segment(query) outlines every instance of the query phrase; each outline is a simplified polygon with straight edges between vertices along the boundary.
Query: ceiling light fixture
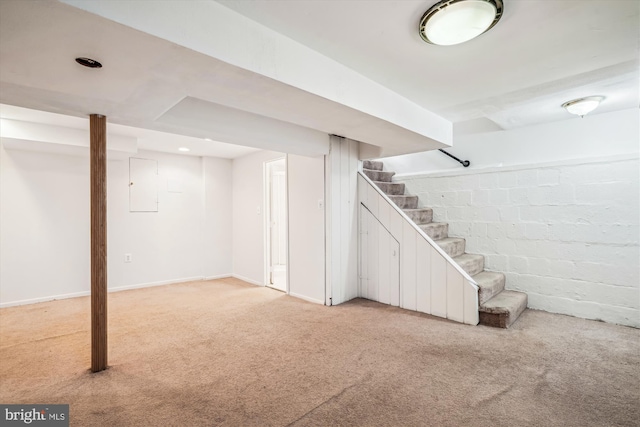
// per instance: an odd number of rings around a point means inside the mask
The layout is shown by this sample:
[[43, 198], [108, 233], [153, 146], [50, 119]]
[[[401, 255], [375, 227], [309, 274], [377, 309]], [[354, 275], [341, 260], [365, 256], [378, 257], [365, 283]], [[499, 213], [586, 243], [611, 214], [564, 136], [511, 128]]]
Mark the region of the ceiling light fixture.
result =
[[503, 0], [442, 0], [434, 5], [424, 13], [420, 21], [419, 32], [423, 40], [431, 44], [442, 45], [453, 45], [463, 43], [481, 35], [497, 24], [503, 13]]
[[179, 151], [184, 152], [189, 152], [190, 150], [189, 148], [185, 147], [182, 147], [178, 148]]
[[212, 142], [212, 139], [208, 138], [204, 138], [205, 141]]
[[79, 57], [74, 59], [77, 63], [86, 67], [93, 68], [102, 68], [102, 64], [99, 62], [93, 59], [84, 57]]
[[569, 113], [578, 115], [583, 118], [584, 116], [597, 108], [602, 100], [604, 100], [604, 96], [590, 96], [588, 97], [580, 98], [563, 103], [562, 107], [566, 109]]

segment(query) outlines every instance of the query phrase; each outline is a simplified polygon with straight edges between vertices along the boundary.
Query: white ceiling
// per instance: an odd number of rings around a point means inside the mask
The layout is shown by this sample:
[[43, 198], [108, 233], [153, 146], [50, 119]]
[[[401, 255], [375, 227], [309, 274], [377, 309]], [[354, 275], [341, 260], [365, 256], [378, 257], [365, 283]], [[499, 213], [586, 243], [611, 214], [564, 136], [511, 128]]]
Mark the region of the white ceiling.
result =
[[344, 64], [455, 123], [486, 118], [504, 129], [569, 118], [560, 105], [565, 101], [589, 95], [603, 95], [607, 97], [596, 113], [638, 107], [640, 1], [630, 0], [504, 0], [504, 15], [493, 29], [476, 39], [456, 46], [434, 46], [422, 41], [417, 30], [420, 17], [436, 1], [394, 0], [308, 0], [300, 1], [278, 0], [217, 0], [225, 5]]
[[[255, 148], [181, 135], [162, 132], [136, 127], [121, 125], [107, 122], [107, 130], [110, 137], [115, 135], [135, 138], [137, 142], [137, 149], [195, 156], [206, 156], [233, 159], [257, 151]], [[30, 109], [0, 103], [0, 118], [24, 122], [45, 124], [64, 128], [77, 129], [87, 131], [88, 136], [89, 124], [86, 118], [65, 115]], [[182, 152], [177, 149], [183, 147], [188, 148], [190, 152]], [[0, 128], [0, 136], [4, 132]]]
[[[221, 4], [311, 48], [402, 95], [419, 106], [445, 118], [467, 132], [516, 127], [571, 118], [560, 106], [566, 100], [589, 95], [603, 95], [607, 98], [594, 114], [639, 106], [639, 1], [630, 0], [506, 0], [503, 18], [491, 31], [463, 45], [443, 47], [423, 43], [416, 30], [421, 14], [435, 1], [393, 0], [253, 0], [219, 0]], [[56, 1], [0, 0], [0, 102], [11, 105], [1, 107], [0, 114], [19, 114], [13, 119], [51, 122], [66, 127], [86, 126], [87, 112], [105, 113], [120, 134], [139, 138], [139, 148], [173, 152], [175, 145], [192, 146], [192, 154], [233, 158], [253, 150], [236, 144], [286, 151], [299, 149], [279, 141], [274, 129], [293, 138], [304, 134], [310, 141], [325, 133], [345, 134], [368, 123], [369, 117], [331, 103], [260, 76], [254, 76], [208, 56]], [[101, 71], [82, 68], [71, 59], [77, 56], [96, 57], [106, 65]], [[247, 117], [258, 114], [274, 119], [260, 127], [247, 126]], [[75, 117], [67, 119], [14, 109], [13, 105]], [[190, 112], [202, 114], [198, 120], [189, 120]], [[309, 148], [309, 154], [321, 152], [319, 145]], [[197, 104], [198, 108], [186, 109], [186, 104]], [[182, 2], [179, 7], [189, 8], [190, 2]], [[226, 142], [203, 141], [207, 137]], [[376, 129], [371, 135], [383, 133]]]

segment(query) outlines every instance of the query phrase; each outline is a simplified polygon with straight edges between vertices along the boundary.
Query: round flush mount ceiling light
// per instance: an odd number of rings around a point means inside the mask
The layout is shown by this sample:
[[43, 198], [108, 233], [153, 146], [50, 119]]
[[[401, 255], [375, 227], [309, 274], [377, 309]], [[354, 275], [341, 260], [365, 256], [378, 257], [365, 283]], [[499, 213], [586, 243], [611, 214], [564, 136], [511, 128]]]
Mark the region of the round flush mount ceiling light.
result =
[[453, 45], [463, 43], [481, 35], [497, 24], [503, 13], [503, 0], [444, 0], [437, 3], [425, 12], [420, 21], [419, 32], [423, 40], [431, 44], [442, 45]]
[[562, 107], [566, 109], [569, 113], [581, 116], [582, 117], [587, 114], [596, 109], [599, 105], [602, 100], [604, 100], [604, 96], [591, 96], [587, 97], [581, 98], [562, 103]]
[[82, 57], [79, 57], [74, 59], [77, 63], [86, 67], [93, 68], [102, 68], [102, 64], [96, 60], [90, 58]]

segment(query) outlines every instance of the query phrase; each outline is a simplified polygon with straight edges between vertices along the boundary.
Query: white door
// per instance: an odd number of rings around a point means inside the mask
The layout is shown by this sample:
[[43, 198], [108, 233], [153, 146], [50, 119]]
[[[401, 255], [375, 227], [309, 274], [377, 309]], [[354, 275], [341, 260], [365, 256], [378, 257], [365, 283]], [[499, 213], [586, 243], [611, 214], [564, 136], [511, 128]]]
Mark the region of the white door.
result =
[[266, 198], [267, 204], [266, 209], [267, 263], [266, 261], [267, 275], [267, 285], [276, 289], [286, 292], [287, 284], [287, 214], [286, 191], [286, 166], [285, 159], [281, 159], [266, 163], [266, 176], [267, 180], [266, 191]]
[[389, 232], [371, 213], [368, 209], [360, 204], [360, 297], [383, 303], [398, 306], [400, 297], [400, 267], [399, 244]]

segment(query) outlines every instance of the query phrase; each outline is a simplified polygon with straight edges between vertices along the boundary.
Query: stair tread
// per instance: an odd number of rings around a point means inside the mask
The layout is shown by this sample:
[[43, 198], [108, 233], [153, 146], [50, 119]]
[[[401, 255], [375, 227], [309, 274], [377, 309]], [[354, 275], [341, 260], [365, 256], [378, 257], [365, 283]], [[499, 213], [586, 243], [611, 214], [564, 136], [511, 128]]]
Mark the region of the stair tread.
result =
[[454, 261], [458, 262], [458, 264], [463, 263], [467, 261], [475, 260], [477, 259], [484, 258], [483, 255], [475, 254], [465, 253], [463, 254], [453, 258]]
[[376, 182], [386, 182], [390, 183], [394, 181], [392, 179], [396, 172], [391, 171], [381, 171], [369, 169], [363, 169], [363, 173], [373, 181]]
[[444, 225], [447, 225], [447, 223], [441, 222], [429, 222], [431, 223], [421, 224], [420, 223], [420, 227], [436, 227]]
[[403, 211], [408, 213], [409, 212], [415, 212], [428, 211], [432, 211], [432, 209], [430, 208], [416, 208], [410, 209], [412, 208], [406, 208], [408, 209], [403, 209]]
[[465, 253], [452, 259], [464, 270], [470, 275], [473, 276], [483, 271], [484, 267], [484, 256], [482, 255]]
[[[437, 242], [439, 245], [448, 243], [453, 242], [458, 242], [466, 240], [462, 238], [452, 237], [447, 237], [437, 241]], [[424, 225], [429, 225], [427, 224], [421, 224]]]
[[514, 314], [524, 310], [528, 300], [526, 293], [516, 291], [504, 290], [486, 302], [480, 305], [479, 311], [486, 313], [497, 314]]
[[485, 271], [479, 273], [473, 276], [473, 278], [476, 282], [480, 288], [492, 288], [496, 286], [496, 282], [500, 281], [504, 278], [504, 274], [499, 272], [494, 272], [485, 270]]
[[369, 169], [372, 170], [376, 170], [380, 171], [383, 170], [383, 162], [371, 160], [367, 160], [363, 161], [363, 168]]
[[454, 257], [464, 254], [465, 250], [466, 241], [462, 238], [452, 237], [446, 237], [435, 241], [449, 256]]
[[489, 300], [502, 291], [503, 291], [506, 279], [504, 274], [499, 272], [483, 271], [473, 276], [473, 278], [476, 282], [479, 288], [479, 303], [482, 304]]

